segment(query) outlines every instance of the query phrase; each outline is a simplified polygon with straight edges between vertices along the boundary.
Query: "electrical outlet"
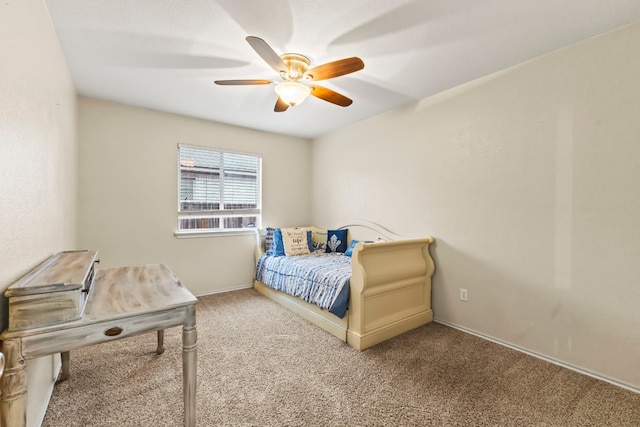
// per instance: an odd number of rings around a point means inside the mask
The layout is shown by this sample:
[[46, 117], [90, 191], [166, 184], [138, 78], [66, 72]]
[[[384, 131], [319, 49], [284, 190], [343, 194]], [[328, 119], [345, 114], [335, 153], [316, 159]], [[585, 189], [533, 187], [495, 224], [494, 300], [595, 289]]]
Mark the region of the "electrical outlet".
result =
[[465, 301], [465, 302], [468, 301], [468, 290], [463, 288], [460, 288], [460, 300]]

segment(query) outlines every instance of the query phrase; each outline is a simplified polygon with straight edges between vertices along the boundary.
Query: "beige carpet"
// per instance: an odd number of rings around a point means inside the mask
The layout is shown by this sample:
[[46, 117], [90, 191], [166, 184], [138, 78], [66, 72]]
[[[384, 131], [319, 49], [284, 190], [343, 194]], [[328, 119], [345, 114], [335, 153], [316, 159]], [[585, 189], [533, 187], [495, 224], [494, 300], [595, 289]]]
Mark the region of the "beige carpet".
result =
[[[640, 426], [640, 395], [557, 366], [437, 323], [432, 323], [362, 352], [358, 352], [252, 290], [248, 289], [203, 297], [198, 301], [198, 379], [197, 408], [198, 426]], [[71, 379], [57, 385], [44, 421], [43, 427], [92, 426], [180, 426], [182, 422], [181, 329], [173, 327], [165, 336], [166, 353], [160, 356], [155, 355], [155, 332], [71, 352]]]

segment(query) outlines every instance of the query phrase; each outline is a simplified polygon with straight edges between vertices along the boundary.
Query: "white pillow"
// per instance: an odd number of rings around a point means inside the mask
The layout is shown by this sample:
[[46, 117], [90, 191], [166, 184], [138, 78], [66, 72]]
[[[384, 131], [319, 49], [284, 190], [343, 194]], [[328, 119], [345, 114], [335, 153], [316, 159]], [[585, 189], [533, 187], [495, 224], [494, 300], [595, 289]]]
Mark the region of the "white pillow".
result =
[[301, 255], [310, 253], [307, 238], [307, 232], [305, 229], [295, 228], [283, 228], [281, 229], [285, 255], [289, 256]]

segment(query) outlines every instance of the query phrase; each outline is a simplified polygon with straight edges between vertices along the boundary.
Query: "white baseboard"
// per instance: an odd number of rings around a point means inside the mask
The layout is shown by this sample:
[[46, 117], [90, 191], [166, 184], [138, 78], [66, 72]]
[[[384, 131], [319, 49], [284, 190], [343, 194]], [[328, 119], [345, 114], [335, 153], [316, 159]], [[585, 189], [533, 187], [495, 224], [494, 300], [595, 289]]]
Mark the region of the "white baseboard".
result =
[[636, 393], [640, 393], [640, 389], [631, 385], [578, 367], [572, 365], [557, 359], [541, 354], [532, 351], [489, 336], [462, 326], [451, 323], [434, 317], [434, 321], [442, 324], [496, 343], [537, 358], [574, 371], [609, 383]]
[[253, 284], [249, 284], [247, 285], [242, 285], [234, 287], [213, 290], [195, 294], [193, 295], [197, 297], [222, 293], [239, 290], [251, 288], [253, 288]]

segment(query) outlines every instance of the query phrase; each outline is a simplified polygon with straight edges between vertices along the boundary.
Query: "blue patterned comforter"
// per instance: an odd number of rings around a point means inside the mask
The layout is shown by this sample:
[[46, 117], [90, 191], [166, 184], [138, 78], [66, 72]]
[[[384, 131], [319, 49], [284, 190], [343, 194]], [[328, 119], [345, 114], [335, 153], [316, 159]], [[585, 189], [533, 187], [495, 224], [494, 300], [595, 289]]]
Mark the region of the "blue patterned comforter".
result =
[[349, 289], [349, 281], [351, 273], [351, 258], [342, 254], [328, 253], [317, 251], [308, 255], [288, 256], [273, 256], [264, 254], [260, 256], [256, 268], [256, 279], [274, 289], [300, 298], [307, 302], [318, 305], [341, 318], [345, 316], [348, 305]]

